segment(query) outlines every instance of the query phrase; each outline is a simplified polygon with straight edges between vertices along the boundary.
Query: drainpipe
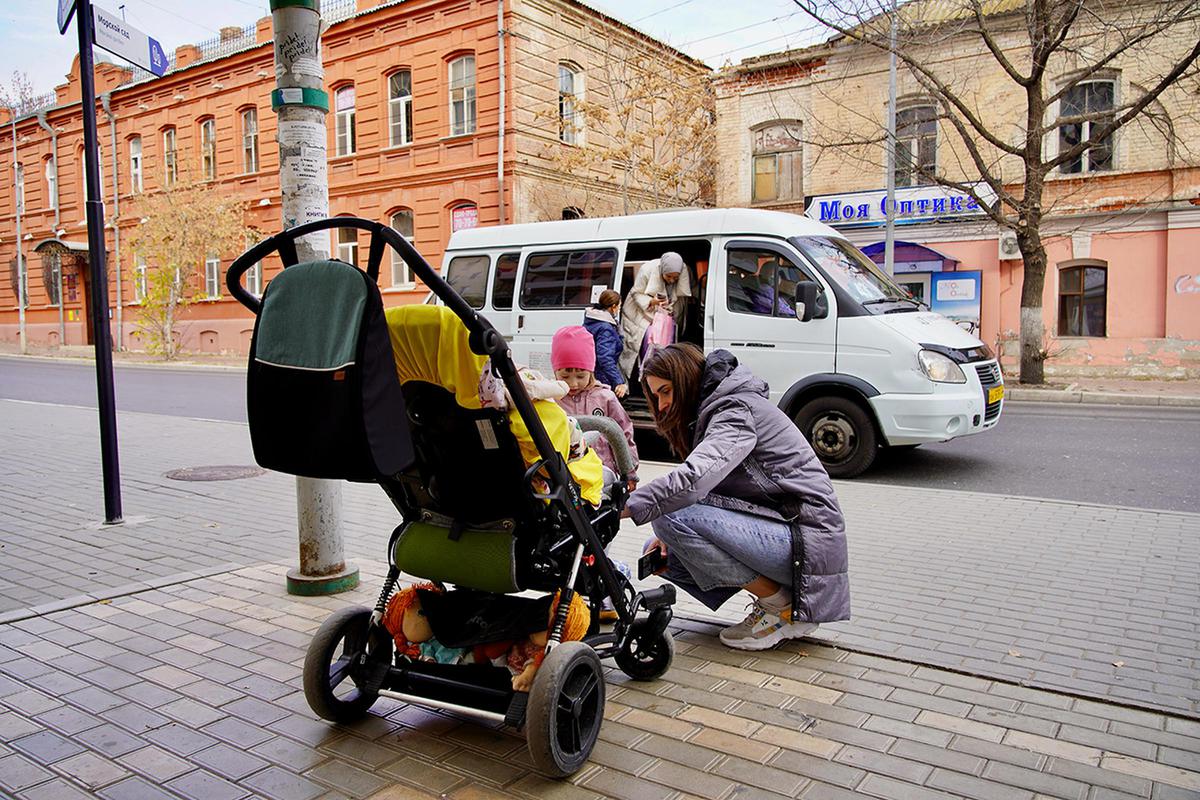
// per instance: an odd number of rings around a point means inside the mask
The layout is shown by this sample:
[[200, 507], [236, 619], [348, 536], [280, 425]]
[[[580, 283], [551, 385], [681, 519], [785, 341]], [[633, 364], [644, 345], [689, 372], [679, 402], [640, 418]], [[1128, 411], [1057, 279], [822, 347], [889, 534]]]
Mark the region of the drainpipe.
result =
[[115, 303], [115, 320], [116, 334], [114, 349], [119, 352], [123, 350], [123, 329], [122, 266], [120, 254], [119, 180], [118, 163], [116, 117], [111, 108], [111, 92], [106, 92], [100, 96], [103, 109], [110, 126], [112, 149], [113, 212], [111, 219], [114, 243]]
[[[37, 120], [39, 125], [50, 134], [52, 149], [52, 160], [55, 176], [55, 185], [58, 196], [55, 203], [55, 239], [58, 235], [57, 231], [61, 228], [61, 183], [59, 179], [57, 148], [57, 133], [53, 127], [48, 124], [45, 111], [37, 112]], [[52, 256], [58, 261], [57, 273], [58, 320], [60, 337], [59, 342], [60, 347], [66, 346], [65, 320], [65, 299], [63, 295], [62, 266], [61, 254]]]
[[18, 304], [20, 351], [23, 356], [28, 353], [25, 309], [27, 300], [26, 293], [26, 265], [22, 250], [21, 213], [23, 209], [19, 199], [18, 171], [19, 165], [17, 139], [17, 109], [15, 105], [10, 108], [12, 120], [13, 189], [15, 232], [16, 238], [15, 242], [18, 283]]
[[506, 32], [504, 28], [504, 0], [497, 0], [497, 23], [499, 74], [499, 107], [497, 172], [498, 206], [499, 224], [505, 224], [506, 218], [506, 211], [504, 181], [506, 106], [506, 73], [505, 40]]

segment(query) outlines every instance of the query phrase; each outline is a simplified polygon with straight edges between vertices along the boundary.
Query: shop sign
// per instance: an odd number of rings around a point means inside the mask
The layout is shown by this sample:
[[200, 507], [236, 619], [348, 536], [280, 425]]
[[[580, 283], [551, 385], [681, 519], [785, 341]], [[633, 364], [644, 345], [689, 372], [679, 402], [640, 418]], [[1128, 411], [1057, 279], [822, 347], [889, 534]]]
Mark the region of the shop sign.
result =
[[931, 275], [930, 309], [950, 319], [972, 335], [979, 336], [981, 315], [981, 294], [982, 272], [977, 270], [935, 273]]
[[[897, 224], [908, 224], [946, 219], [980, 216], [986, 213], [974, 196], [962, 191], [940, 186], [920, 186], [895, 189], [894, 218]], [[805, 216], [833, 226], [852, 225], [861, 226], [882, 225], [886, 224], [887, 190], [870, 191], [811, 196], [806, 203]], [[983, 182], [971, 186], [977, 196], [989, 204], [996, 202], [995, 192]]]

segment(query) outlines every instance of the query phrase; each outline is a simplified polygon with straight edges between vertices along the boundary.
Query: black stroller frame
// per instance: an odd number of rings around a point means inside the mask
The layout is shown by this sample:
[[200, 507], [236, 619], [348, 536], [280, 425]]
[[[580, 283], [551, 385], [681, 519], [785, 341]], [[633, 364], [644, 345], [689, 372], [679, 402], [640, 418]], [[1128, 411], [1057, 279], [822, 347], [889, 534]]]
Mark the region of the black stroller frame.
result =
[[[668, 669], [675, 649], [668, 628], [676, 592], [671, 584], [638, 593], [606, 557], [600, 527], [612, 540], [627, 494], [622, 480], [613, 488], [611, 501], [593, 518], [563, 457], [556, 450], [522, 382], [505, 338], [454, 291], [403, 237], [386, 225], [362, 218], [336, 217], [291, 228], [260, 242], [238, 257], [227, 271], [226, 284], [231, 294], [258, 317], [265, 301], [251, 294], [240, 284], [243, 273], [277, 251], [285, 270], [298, 264], [297, 238], [337, 228], [354, 228], [371, 234], [365, 274], [375, 285], [386, 248], [393, 248], [420, 279], [462, 322], [469, 334], [469, 347], [475, 354], [488, 357], [536, 447], [539, 459], [525, 470], [522, 483], [531, 490], [536, 475], [550, 488], [537, 496], [552, 530], [562, 530], [544, 554], [562, 566], [558, 610], [549, 628], [544, 660], [530, 693], [514, 691], [496, 667], [405, 661], [392, 655], [392, 637], [382, 625], [384, 610], [402, 575], [393, 558], [395, 543], [409, 522], [431, 516], [417, 506], [399, 475], [374, 476], [406, 521], [392, 533], [388, 551], [389, 570], [374, 610], [355, 606], [334, 613], [321, 627], [310, 646], [304, 669], [305, 694], [315, 713], [334, 722], [350, 722], [363, 716], [379, 696], [465, 714], [523, 729], [536, 767], [552, 776], [570, 775], [585, 763], [596, 740], [603, 717], [604, 681], [599, 659], [611, 657], [630, 678], [652, 681]], [[582, 586], [592, 610], [589, 632], [582, 642], [561, 642], [571, 599]], [[607, 596], [618, 616], [610, 631], [601, 631], [598, 622], [600, 603]]]

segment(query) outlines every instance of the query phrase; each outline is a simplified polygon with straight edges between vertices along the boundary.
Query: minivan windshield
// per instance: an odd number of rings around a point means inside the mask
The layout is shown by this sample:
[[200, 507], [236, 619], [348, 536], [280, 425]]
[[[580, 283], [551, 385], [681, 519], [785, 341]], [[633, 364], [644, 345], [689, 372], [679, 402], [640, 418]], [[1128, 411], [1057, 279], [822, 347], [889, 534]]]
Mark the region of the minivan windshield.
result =
[[920, 306], [906, 291], [897, 286], [879, 267], [856, 248], [844, 240], [828, 237], [804, 236], [790, 239], [831, 281], [836, 282], [853, 299], [866, 307], [877, 304], [904, 303]]

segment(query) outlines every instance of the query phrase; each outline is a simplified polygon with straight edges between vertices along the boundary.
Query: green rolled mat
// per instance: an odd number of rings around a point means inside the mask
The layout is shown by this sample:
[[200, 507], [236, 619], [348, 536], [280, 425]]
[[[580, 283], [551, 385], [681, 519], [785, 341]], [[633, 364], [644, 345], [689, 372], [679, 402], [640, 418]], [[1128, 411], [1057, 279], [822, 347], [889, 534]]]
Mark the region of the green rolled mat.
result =
[[448, 583], [461, 587], [496, 593], [508, 593], [520, 591], [516, 578], [514, 558], [514, 536], [510, 530], [493, 530], [463, 529], [457, 539], [451, 539], [450, 527], [423, 522], [413, 522], [408, 524], [396, 542], [393, 555], [395, 565], [403, 572], [416, 577]]

